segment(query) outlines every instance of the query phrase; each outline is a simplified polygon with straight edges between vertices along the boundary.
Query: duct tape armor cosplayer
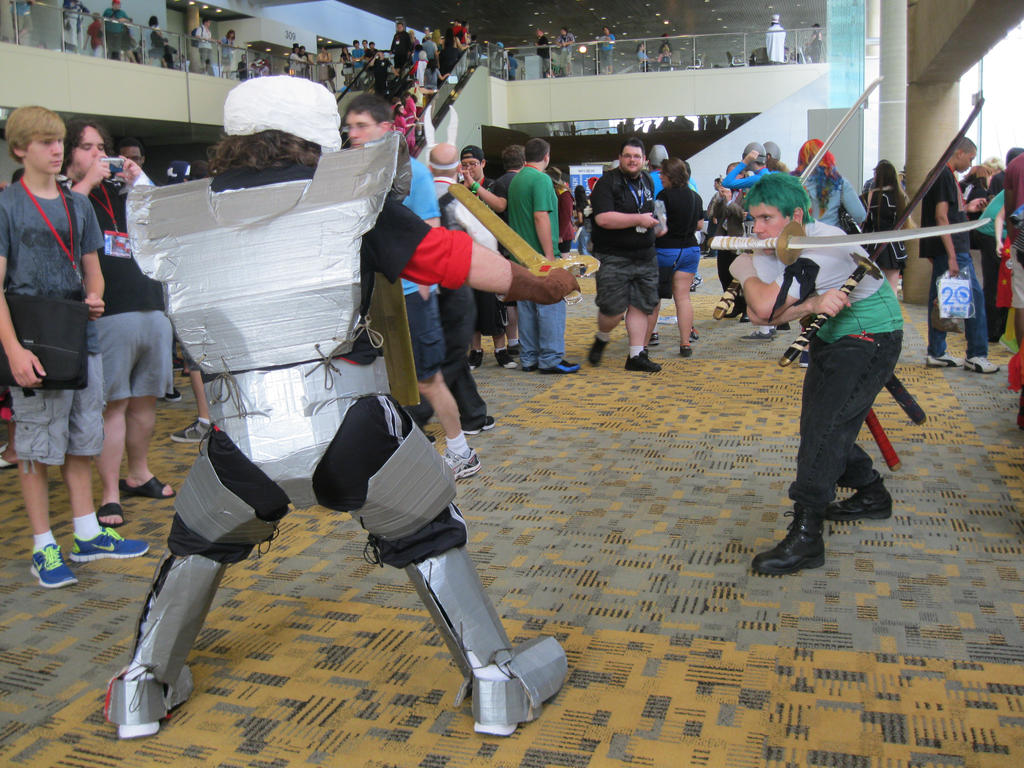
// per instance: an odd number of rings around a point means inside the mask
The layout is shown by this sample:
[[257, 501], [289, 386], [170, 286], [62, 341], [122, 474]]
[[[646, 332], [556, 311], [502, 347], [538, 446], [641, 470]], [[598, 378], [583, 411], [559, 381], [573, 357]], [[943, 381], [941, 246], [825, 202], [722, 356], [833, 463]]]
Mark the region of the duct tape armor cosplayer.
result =
[[[312, 179], [214, 193], [207, 181], [133, 192], [128, 205], [134, 252], [144, 272], [165, 284], [168, 310], [182, 345], [203, 371], [215, 426], [178, 494], [167, 556], [160, 564], [137, 626], [131, 663], [111, 681], [105, 712], [124, 738], [154, 734], [171, 709], [185, 702], [193, 688], [186, 662], [227, 565], [245, 558], [255, 546], [272, 538], [291, 501], [297, 508], [319, 504], [358, 516], [380, 561], [406, 570], [465, 678], [457, 703], [471, 684], [477, 731], [507, 735], [539, 714], [542, 702], [557, 693], [567, 673], [566, 654], [553, 638], [540, 638], [513, 648], [466, 552], [465, 524], [455, 503], [454, 478], [441, 457], [390, 396], [382, 357], [365, 366], [337, 360], [363, 334], [361, 240], [374, 226], [399, 170], [398, 133], [356, 150], [324, 154]], [[382, 456], [361, 477], [353, 453]], [[364, 431], [367, 423], [381, 424], [381, 440]]]

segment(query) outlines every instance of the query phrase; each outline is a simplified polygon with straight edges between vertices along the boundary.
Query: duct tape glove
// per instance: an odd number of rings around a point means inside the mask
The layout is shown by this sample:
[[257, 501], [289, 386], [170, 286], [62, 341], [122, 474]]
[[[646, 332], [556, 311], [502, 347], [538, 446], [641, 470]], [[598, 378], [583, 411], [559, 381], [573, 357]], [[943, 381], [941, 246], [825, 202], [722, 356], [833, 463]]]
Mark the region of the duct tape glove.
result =
[[540, 304], [555, 304], [569, 294], [580, 289], [575, 277], [563, 268], [552, 268], [542, 276], [535, 275], [519, 264], [511, 263], [512, 277], [510, 288], [506, 291], [504, 300], [508, 302], [515, 301], [530, 301]]

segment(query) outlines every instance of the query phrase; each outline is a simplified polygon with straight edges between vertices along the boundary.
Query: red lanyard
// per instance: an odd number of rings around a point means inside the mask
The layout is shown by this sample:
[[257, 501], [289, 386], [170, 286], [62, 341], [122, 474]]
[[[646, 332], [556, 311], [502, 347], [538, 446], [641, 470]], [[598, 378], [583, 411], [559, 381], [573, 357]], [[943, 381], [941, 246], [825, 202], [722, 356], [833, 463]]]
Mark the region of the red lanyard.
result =
[[56, 240], [71, 262], [73, 268], [77, 270], [72, 250], [74, 242], [72, 220], [65, 196], [58, 184], [57, 188], [65, 208], [68, 220], [69, 230], [69, 240], [71, 248], [66, 245], [45, 213], [34, 195], [28, 188], [23, 177], [20, 182], [24, 190], [35, 206], [39, 213], [46, 223]]
[[95, 196], [94, 192], [90, 192], [90, 198], [97, 202], [108, 215], [112, 223], [114, 230], [118, 230], [118, 223], [115, 215], [113, 206], [108, 193], [104, 185], [101, 182], [100, 187], [106, 200], [105, 203], [96, 196]]

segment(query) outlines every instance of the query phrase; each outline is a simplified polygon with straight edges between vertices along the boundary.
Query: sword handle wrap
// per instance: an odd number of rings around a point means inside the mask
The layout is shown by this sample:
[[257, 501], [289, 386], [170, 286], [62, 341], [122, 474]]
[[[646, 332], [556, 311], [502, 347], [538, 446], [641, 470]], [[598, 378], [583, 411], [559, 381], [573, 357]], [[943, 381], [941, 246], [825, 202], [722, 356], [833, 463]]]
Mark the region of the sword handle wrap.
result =
[[[829, 316], [823, 313], [815, 316], [812, 322], [806, 327], [798, 338], [788, 348], [778, 362], [781, 367], [786, 367], [799, 358], [802, 353], [808, 348], [810, 342], [829, 318]], [[853, 291], [868, 272], [868, 267], [862, 264], [858, 266], [839, 290], [847, 296]]]
[[732, 311], [738, 298], [741, 287], [737, 280], [732, 280], [729, 284], [714, 308], [713, 314], [714, 320], [721, 320], [724, 316]]

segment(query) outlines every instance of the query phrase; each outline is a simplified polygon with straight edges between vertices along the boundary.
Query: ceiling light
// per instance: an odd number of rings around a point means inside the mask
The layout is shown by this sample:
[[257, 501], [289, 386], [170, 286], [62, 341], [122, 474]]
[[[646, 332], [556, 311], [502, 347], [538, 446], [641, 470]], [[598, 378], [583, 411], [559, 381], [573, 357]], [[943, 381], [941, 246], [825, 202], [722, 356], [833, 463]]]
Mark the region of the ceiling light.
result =
[[223, 10], [219, 8], [217, 9], [216, 10], [217, 13], [221, 13], [222, 11]]
[[669, 20], [665, 20], [663, 23], [666, 25], [670, 24]]
[[580, 54], [585, 54], [587, 51], [587, 46], [585, 45], [580, 45], [578, 49]]

